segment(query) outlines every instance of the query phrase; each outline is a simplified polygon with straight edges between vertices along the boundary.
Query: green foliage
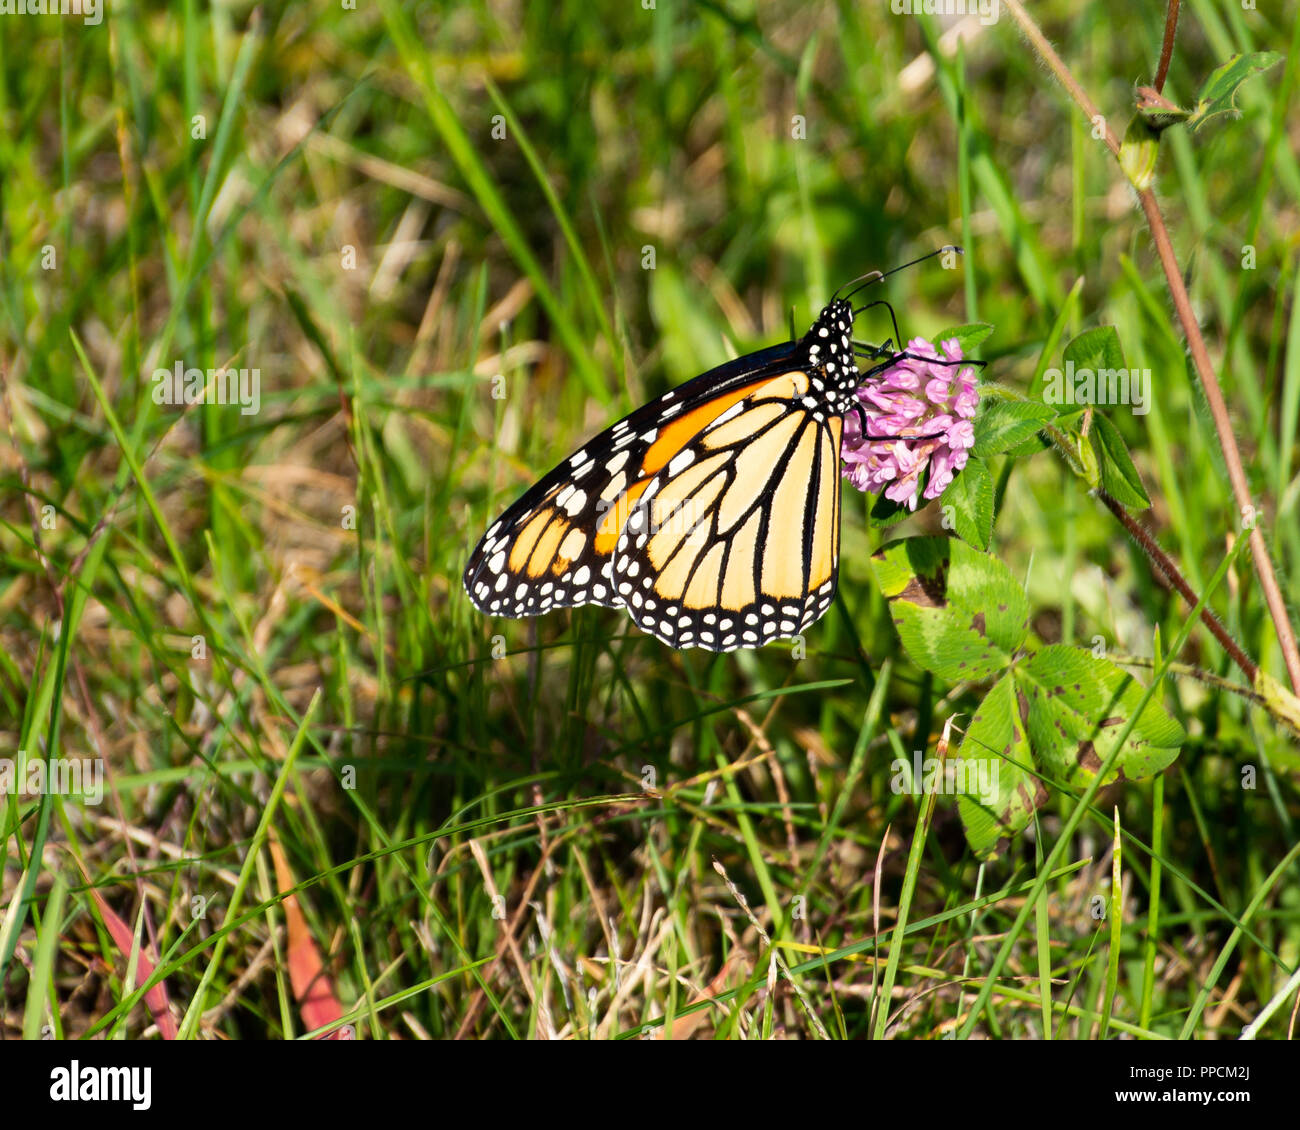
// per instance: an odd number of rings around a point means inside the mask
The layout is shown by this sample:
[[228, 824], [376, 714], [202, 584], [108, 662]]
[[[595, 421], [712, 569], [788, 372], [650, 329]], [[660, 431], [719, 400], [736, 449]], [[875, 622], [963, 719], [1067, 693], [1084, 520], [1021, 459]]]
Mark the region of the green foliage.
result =
[[975, 443], [972, 449], [973, 457], [982, 458], [1002, 454], [1016, 449], [1026, 440], [1040, 433], [1046, 425], [1055, 421], [1058, 411], [1051, 406], [1030, 401], [986, 401], [975, 423]]
[[1214, 70], [1205, 81], [1197, 97], [1196, 103], [1187, 120], [1192, 129], [1197, 129], [1215, 116], [1222, 114], [1238, 114], [1237, 96], [1241, 85], [1257, 74], [1272, 68], [1285, 57], [1279, 52], [1265, 51], [1238, 55]]
[[1127, 506], [1141, 508], [1149, 507], [1151, 503], [1119, 429], [1102, 412], [1096, 411], [1092, 416], [1091, 444], [1100, 465], [1101, 484], [1111, 495]]
[[955, 339], [964, 357], [969, 357], [977, 347], [993, 333], [995, 327], [987, 323], [980, 322], [954, 326], [943, 329], [933, 334], [932, 339], [936, 345]]
[[[1049, 798], [1042, 783], [1082, 791], [1114, 753], [1113, 766], [1101, 783], [1147, 780], [1172, 763], [1186, 737], [1182, 728], [1158, 703], [1150, 702], [1138, 713], [1143, 688], [1107, 659], [1068, 645], [1041, 646], [1030, 637], [1026, 594], [1003, 563], [957, 540], [914, 538], [890, 543], [872, 558], [878, 583], [890, 605], [903, 647], [917, 665], [951, 682], [998, 680], [979, 705], [961, 747], [960, 758], [994, 770], [969, 780], [993, 778], [996, 787], [985, 796], [962, 792], [958, 805], [972, 850], [984, 857], [1005, 849], [1004, 840], [1024, 830], [1036, 809]], [[1120, 747], [1115, 743], [1134, 713], [1138, 716]]]
[[1154, 181], [1159, 149], [1159, 133], [1143, 116], [1137, 115], [1129, 123], [1121, 143], [1119, 157], [1120, 165], [1133, 187], [1140, 192], [1150, 188]]
[[991, 541], [994, 515], [994, 485], [991, 473], [986, 462], [978, 456], [970, 456], [966, 465], [953, 479], [938, 500], [945, 517], [945, 524], [951, 507], [951, 527], [958, 536], [981, 550], [988, 550]]
[[1009, 666], [1028, 629], [1029, 608], [1023, 590], [1003, 563], [960, 542], [944, 538], [911, 538], [889, 543], [873, 556], [872, 564], [881, 592], [891, 603], [895, 625], [905, 649], [917, 664], [949, 681], [986, 679]]
[[[1036, 811], [1050, 799], [1045, 785], [1036, 774], [1034, 754], [1020, 709], [1015, 676], [1009, 673], [1000, 677], [974, 710], [956, 756], [965, 773], [966, 787], [958, 792], [957, 805], [968, 842], [977, 854], [988, 859], [1029, 825]], [[985, 792], [970, 786], [991, 785]]]
[[1103, 369], [1119, 369], [1125, 366], [1124, 356], [1121, 348], [1118, 334], [1114, 326], [1102, 325], [1085, 331], [1068, 342], [1063, 351], [1063, 362], [1074, 364], [1074, 368], [1095, 371]]

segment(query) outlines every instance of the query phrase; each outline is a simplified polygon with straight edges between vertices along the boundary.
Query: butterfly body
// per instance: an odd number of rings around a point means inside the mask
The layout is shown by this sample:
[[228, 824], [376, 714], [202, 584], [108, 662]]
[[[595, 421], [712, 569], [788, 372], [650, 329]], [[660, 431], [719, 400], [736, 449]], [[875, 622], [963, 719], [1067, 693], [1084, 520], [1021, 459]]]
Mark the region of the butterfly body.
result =
[[853, 309], [847, 301], [829, 303], [803, 338], [740, 357], [671, 390], [601, 433], [540, 480], [493, 523], [471, 555], [463, 578], [474, 606], [490, 615], [521, 617], [584, 604], [626, 608], [637, 626], [673, 647], [727, 651], [794, 637], [822, 616], [833, 598], [838, 566], [840, 426], [860, 381], [852, 341]]

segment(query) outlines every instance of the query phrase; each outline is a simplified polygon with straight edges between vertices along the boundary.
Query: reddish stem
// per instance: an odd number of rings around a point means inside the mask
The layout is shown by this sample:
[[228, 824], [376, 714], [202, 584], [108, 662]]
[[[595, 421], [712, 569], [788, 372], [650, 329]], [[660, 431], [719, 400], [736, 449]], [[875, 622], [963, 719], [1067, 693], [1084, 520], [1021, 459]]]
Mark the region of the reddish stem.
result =
[[1164, 87], [1172, 57], [1175, 37], [1179, 16], [1180, 0], [1170, 0], [1167, 7], [1166, 20], [1161, 55], [1156, 76], [1154, 82], [1154, 86], [1157, 92], [1162, 92]]
[[[1234, 497], [1243, 520], [1250, 514], [1249, 530], [1252, 558], [1293, 690], [1300, 695], [1300, 649], [1259, 523], [1255, 520], [1256, 512], [1225, 401], [1186, 288], [1159, 205], [1152, 190], [1148, 188], [1138, 194], [1190, 352], [1212, 416]], [[1027, 39], [1090, 120], [1101, 125], [1105, 143], [1118, 160], [1121, 145], [1107, 122], [1018, 0], [1003, 0]]]

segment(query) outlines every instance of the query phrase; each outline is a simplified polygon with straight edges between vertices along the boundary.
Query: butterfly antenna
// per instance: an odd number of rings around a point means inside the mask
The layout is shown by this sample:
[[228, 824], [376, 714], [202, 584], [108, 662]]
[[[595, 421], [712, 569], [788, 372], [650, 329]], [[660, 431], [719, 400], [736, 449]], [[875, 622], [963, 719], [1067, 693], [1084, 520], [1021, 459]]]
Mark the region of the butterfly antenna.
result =
[[954, 252], [958, 254], [964, 254], [964, 249], [956, 245], [944, 245], [934, 251], [887, 271], [883, 272], [877, 270], [869, 272], [845, 284], [836, 291], [832, 298], [841, 298], [840, 292], [847, 287], [851, 289], [843, 296], [846, 300], [851, 297], [864, 287], [879, 282], [893, 274], [916, 265], [938, 255], [948, 252]]

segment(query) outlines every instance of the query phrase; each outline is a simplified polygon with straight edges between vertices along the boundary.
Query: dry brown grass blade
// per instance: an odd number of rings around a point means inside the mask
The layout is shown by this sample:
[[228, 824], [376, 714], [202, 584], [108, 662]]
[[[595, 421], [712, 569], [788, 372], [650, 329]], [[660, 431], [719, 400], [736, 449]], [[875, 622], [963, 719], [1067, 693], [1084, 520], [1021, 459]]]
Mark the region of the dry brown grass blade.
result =
[[[695, 995], [688, 1003], [688, 1007], [712, 1000], [729, 989], [737, 988], [744, 983], [747, 963], [744, 953], [736, 950], [725, 962], [703, 991]], [[710, 1009], [702, 1008], [697, 1011], [677, 1017], [672, 1024], [672, 1040], [688, 1040], [702, 1027], [712, 1019]]]
[[[82, 872], [105, 926], [116, 945], [128, 963], [135, 944], [134, 932], [122, 918], [115, 913], [94, 885], [83, 867]], [[162, 1038], [173, 1041], [178, 1036], [178, 1026], [171, 1010], [165, 979], [150, 987], [144, 994], [145, 1002]], [[135, 980], [137, 988], [144, 986], [156, 969], [156, 955], [148, 945], [142, 945], [138, 951]]]
[[[340, 1020], [345, 1013], [335, 993], [332, 977], [327, 972], [296, 895], [289, 894], [282, 902], [287, 928], [287, 958], [291, 987], [304, 1024], [309, 1032]], [[283, 850], [273, 833], [268, 844], [275, 870], [277, 886], [281, 894], [295, 887], [293, 875]], [[338, 1029], [320, 1038], [327, 1039], [345, 1039], [344, 1029]]]

